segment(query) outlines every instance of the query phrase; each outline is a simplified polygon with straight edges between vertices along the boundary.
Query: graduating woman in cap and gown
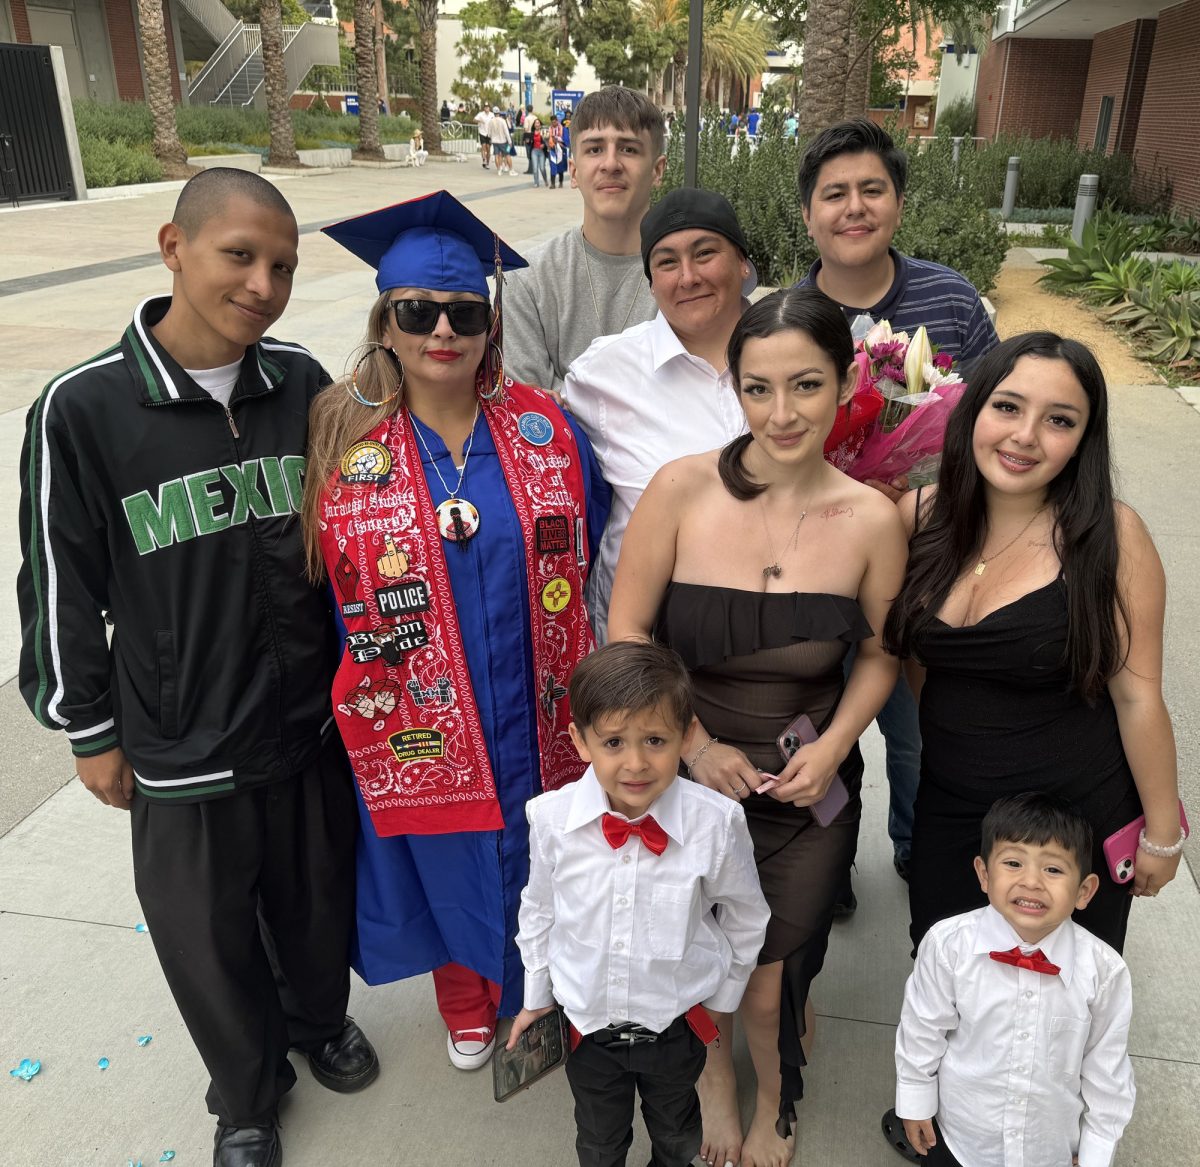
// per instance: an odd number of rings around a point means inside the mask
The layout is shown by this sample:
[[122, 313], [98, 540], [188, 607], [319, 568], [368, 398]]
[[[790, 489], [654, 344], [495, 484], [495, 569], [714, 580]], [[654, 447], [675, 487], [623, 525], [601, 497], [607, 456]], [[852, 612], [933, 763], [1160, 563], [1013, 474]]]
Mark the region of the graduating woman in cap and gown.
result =
[[[609, 496], [585, 436], [546, 394], [504, 376], [501, 340], [502, 270], [526, 263], [453, 196], [443, 191], [325, 228], [326, 233], [376, 270], [378, 296], [368, 314], [367, 337], [352, 375], [321, 393], [312, 408], [304, 515], [310, 573], [329, 579], [344, 626], [345, 645], [333, 692], [334, 715], [355, 772], [363, 830], [358, 855], [356, 970], [371, 985], [432, 972], [452, 1063], [462, 1069], [478, 1068], [491, 1057], [497, 1016], [514, 1015], [522, 1005], [523, 969], [514, 941], [518, 904], [528, 873], [527, 799], [580, 777], [584, 767], [568, 737], [567, 679], [594, 644], [582, 596], [587, 570], [607, 518]], [[496, 303], [490, 304], [486, 277], [496, 274]]]

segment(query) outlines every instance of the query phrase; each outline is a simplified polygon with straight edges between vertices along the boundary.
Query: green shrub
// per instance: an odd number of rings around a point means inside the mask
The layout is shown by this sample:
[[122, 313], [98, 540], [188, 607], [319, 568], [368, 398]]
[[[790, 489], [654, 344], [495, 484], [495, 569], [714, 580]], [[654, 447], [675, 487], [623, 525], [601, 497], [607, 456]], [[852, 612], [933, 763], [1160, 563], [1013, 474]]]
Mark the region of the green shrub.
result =
[[974, 176], [961, 165], [958, 176], [954, 171], [952, 144], [948, 138], [939, 138], [918, 154], [912, 141], [909, 151], [909, 175], [903, 220], [894, 244], [900, 251], [953, 268], [970, 281], [982, 295], [994, 287], [1010, 243], [1002, 226], [987, 212], [988, 202]]
[[81, 140], [87, 139], [124, 144], [130, 146], [150, 143], [152, 138], [152, 121], [148, 107], [143, 103], [125, 102], [106, 104], [88, 100], [74, 100], [73, 105], [77, 131]]
[[106, 141], [98, 138], [80, 136], [80, 150], [87, 187], [95, 189], [135, 183], [159, 181], [163, 176], [162, 167], [149, 151], [128, 145], [121, 141]]
[[[734, 149], [711, 115], [699, 139], [699, 185], [725, 194], [733, 204], [764, 286], [787, 286], [802, 277], [818, 256], [804, 225], [798, 187], [798, 168], [802, 148], [783, 135], [783, 113], [769, 111], [763, 116], [759, 146], [753, 151], [742, 141]], [[907, 253], [956, 268], [984, 294], [995, 284], [1008, 244], [1001, 227], [991, 218], [974, 182], [954, 180], [950, 142], [935, 142], [918, 156], [914, 139], [910, 147], [910, 174], [904, 219], [895, 246]], [[655, 198], [683, 184], [684, 158], [683, 134], [671, 138], [666, 174]]]
[[1003, 137], [964, 154], [964, 168], [975, 173], [990, 206], [998, 206], [1002, 199], [1008, 158], [1015, 155], [1022, 159], [1017, 203], [1022, 207], [1073, 207], [1081, 174], [1098, 174], [1100, 182], [1100, 198], [1122, 211], [1159, 211], [1169, 204], [1171, 191], [1170, 182], [1163, 170], [1155, 163], [1139, 169], [1128, 155], [1117, 153], [1108, 156], [1097, 150], [1080, 150], [1072, 141], [1065, 139]]
[[973, 101], [964, 95], [951, 103], [944, 109], [937, 110], [936, 131], [938, 135], [969, 137], [975, 133], [976, 113]]

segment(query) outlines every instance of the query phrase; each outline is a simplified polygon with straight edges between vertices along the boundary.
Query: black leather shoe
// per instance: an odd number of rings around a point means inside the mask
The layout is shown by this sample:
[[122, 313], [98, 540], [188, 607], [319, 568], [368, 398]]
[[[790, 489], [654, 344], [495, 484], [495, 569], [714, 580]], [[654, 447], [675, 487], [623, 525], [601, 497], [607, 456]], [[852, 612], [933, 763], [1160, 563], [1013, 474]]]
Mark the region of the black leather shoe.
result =
[[219, 1124], [216, 1130], [213, 1160], [214, 1167], [281, 1167], [283, 1159], [281, 1142], [277, 1128], [273, 1125], [236, 1127]]
[[379, 1062], [375, 1050], [352, 1018], [347, 1017], [342, 1032], [313, 1049], [302, 1049], [308, 1058], [313, 1075], [319, 1083], [332, 1090], [344, 1093], [360, 1091], [376, 1079], [379, 1072]]

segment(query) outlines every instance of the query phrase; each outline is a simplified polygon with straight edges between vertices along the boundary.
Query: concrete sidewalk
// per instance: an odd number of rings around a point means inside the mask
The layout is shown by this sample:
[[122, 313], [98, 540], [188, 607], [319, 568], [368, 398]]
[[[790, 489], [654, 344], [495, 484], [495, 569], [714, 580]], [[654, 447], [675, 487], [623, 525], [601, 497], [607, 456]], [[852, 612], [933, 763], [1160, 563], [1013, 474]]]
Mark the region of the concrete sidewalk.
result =
[[[0, 912], [0, 1041], [6, 1070], [27, 1056], [43, 1064], [30, 1083], [2, 1076], [1, 1160], [23, 1167], [152, 1165], [169, 1149], [181, 1167], [211, 1162], [212, 1121], [204, 1109], [205, 1074], [166, 990], [133, 893], [127, 817], [100, 805], [76, 783], [66, 742], [36, 726], [15, 688], [19, 632], [11, 583], [17, 570], [17, 467], [26, 408], [50, 376], [115, 341], [141, 297], [170, 289], [168, 273], [152, 258], [156, 228], [171, 215], [173, 190], [133, 198], [0, 212], [0, 351], [7, 374], [0, 388], [0, 562], [10, 582], [0, 601]], [[288, 1167], [348, 1162], [431, 1167], [436, 1164], [573, 1164], [572, 1103], [561, 1073], [500, 1107], [491, 1100], [490, 1073], [463, 1074], [450, 1067], [428, 977], [377, 989], [355, 984], [351, 1009], [379, 1049], [384, 1073], [363, 1095], [340, 1098], [316, 1086], [305, 1067], [281, 1114]], [[877, 1124], [893, 1090], [891, 1050], [908, 961], [904, 886], [892, 872], [880, 741], [873, 730], [864, 741], [867, 769], [855, 918], [835, 928], [825, 972], [815, 987], [819, 1036], [802, 1109], [798, 1161], [825, 1167], [893, 1167], [901, 1161], [882, 1143]], [[1200, 1091], [1200, 898], [1194, 877], [1200, 844], [1193, 841], [1179, 878], [1156, 900], [1135, 904], [1126, 953], [1134, 978], [1136, 1005], [1131, 1044], [1139, 1090], [1137, 1110], [1117, 1158], [1121, 1167], [1194, 1162], [1200, 1124], [1191, 1104]], [[1200, 817], [1200, 706], [1195, 661], [1200, 650], [1200, 415], [1166, 386], [1114, 387], [1113, 423], [1123, 496], [1145, 516], [1166, 564], [1169, 586], [1166, 675], [1186, 798]], [[582, 209], [576, 192], [534, 190], [529, 182], [462, 165], [391, 171], [357, 170], [279, 182], [308, 228], [417, 195], [443, 182], [519, 249], [577, 223]], [[360, 337], [373, 290], [370, 271], [312, 229], [302, 236], [296, 292], [275, 334], [309, 345], [336, 376]], [[640, 1128], [629, 1163], [644, 1163], [650, 1151]], [[749, 1082], [749, 1060], [740, 1042], [736, 1054]]]

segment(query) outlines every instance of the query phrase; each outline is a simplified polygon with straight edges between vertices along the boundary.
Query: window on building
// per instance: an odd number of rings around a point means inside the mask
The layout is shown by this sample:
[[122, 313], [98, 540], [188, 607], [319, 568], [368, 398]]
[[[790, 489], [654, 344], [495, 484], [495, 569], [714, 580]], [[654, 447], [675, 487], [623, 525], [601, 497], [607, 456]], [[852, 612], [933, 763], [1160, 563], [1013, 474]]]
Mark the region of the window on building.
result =
[[1111, 96], [1104, 96], [1101, 100], [1096, 129], [1094, 146], [1095, 150], [1104, 151], [1107, 147], [1115, 98]]

